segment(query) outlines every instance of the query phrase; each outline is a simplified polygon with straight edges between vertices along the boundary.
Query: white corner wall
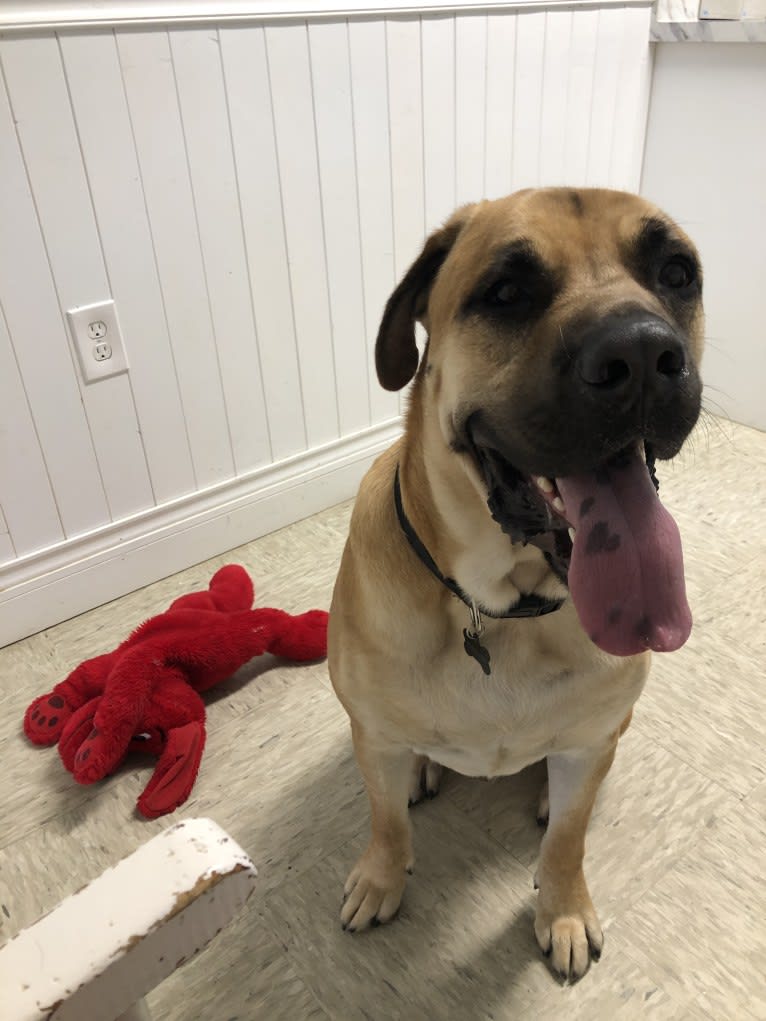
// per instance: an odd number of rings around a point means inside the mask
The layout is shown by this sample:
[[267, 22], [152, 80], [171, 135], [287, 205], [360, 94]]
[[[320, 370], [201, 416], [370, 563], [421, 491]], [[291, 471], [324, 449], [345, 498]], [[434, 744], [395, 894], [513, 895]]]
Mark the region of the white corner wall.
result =
[[[352, 495], [364, 469], [398, 430], [399, 398], [378, 388], [371, 349], [385, 299], [430, 230], [462, 202], [541, 183], [599, 184], [638, 189], [651, 73], [648, 6], [501, 11], [257, 21], [0, 32], [0, 564], [0, 646]], [[111, 297], [116, 301], [130, 366], [130, 374], [84, 385], [64, 325], [66, 309]]]
[[705, 275], [704, 296], [707, 319], [707, 346], [704, 360], [705, 402], [712, 412], [766, 430], [766, 331], [762, 304], [766, 271], [766, 44], [662, 43], [657, 45], [641, 192], [676, 217], [700, 248]]

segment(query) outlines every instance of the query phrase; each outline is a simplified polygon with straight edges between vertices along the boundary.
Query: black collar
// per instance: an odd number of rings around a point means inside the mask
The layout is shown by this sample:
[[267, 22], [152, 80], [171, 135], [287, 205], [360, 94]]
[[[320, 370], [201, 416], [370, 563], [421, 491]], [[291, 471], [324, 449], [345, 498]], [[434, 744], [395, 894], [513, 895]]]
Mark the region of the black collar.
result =
[[472, 600], [457, 583], [454, 579], [444, 576], [439, 569], [429, 552], [416, 533], [403, 508], [399, 476], [399, 466], [397, 466], [394, 484], [394, 498], [398, 520], [403, 532], [416, 555], [435, 577], [471, 609], [491, 618], [527, 618], [541, 616], [558, 610], [565, 601], [560, 599], [549, 599], [533, 594], [525, 594], [513, 605], [503, 612], [490, 610]]

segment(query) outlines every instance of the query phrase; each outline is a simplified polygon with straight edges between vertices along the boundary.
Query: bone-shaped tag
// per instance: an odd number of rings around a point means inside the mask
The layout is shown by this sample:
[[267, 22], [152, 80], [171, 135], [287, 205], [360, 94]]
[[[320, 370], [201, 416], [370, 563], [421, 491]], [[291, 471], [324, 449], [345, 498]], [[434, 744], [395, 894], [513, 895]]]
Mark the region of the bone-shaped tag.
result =
[[490, 675], [490, 653], [481, 643], [478, 635], [466, 628], [463, 631], [465, 652], [479, 663], [485, 675]]

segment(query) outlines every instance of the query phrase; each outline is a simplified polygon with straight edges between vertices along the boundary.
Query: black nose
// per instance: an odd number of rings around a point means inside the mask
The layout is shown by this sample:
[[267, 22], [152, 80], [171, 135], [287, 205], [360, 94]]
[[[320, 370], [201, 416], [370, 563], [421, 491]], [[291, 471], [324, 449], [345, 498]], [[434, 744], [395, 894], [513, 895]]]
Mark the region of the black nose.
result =
[[610, 313], [587, 330], [582, 340], [582, 345], [577, 361], [577, 368], [580, 378], [593, 396], [599, 395], [606, 400], [637, 396], [640, 392], [645, 396], [652, 396], [674, 388], [686, 370], [686, 359], [683, 344], [672, 327], [658, 316], [642, 309]]

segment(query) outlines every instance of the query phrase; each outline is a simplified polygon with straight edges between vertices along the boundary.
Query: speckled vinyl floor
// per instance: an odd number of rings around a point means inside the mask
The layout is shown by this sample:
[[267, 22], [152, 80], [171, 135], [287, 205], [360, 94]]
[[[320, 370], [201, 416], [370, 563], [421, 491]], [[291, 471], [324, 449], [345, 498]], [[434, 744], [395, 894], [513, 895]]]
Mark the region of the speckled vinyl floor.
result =
[[241, 561], [255, 578], [258, 603], [295, 610], [328, 605], [351, 506], [337, 507], [0, 651], [0, 943], [173, 820], [207, 814], [229, 830], [258, 863], [260, 882], [246, 910], [205, 952], [166, 981], [149, 999], [155, 1018], [171, 1021], [254, 1019], [456, 1019], [766, 1018], [766, 571], [766, 434], [709, 419], [675, 465], [661, 467], [662, 497], [681, 525], [695, 629], [684, 650], [656, 659], [653, 674], [599, 798], [589, 832], [586, 870], [607, 938], [603, 958], [577, 986], [564, 988], [551, 976], [534, 943], [532, 879], [540, 834], [533, 815], [541, 769], [489, 783], [448, 774], [438, 799], [412, 809], [418, 864], [396, 924], [355, 936], [341, 932], [338, 917], [343, 879], [366, 839], [367, 804], [351, 750], [346, 718], [331, 690], [325, 664], [296, 669], [265, 660], [253, 662], [209, 699], [207, 749], [191, 800], [171, 818], [148, 823], [135, 815], [134, 802], [152, 770], [141, 760], [95, 787], [77, 787], [63, 770], [55, 751], [32, 748], [19, 731], [24, 707], [81, 661], [113, 646], [141, 619], [164, 608], [174, 596], [204, 586], [220, 563]]

